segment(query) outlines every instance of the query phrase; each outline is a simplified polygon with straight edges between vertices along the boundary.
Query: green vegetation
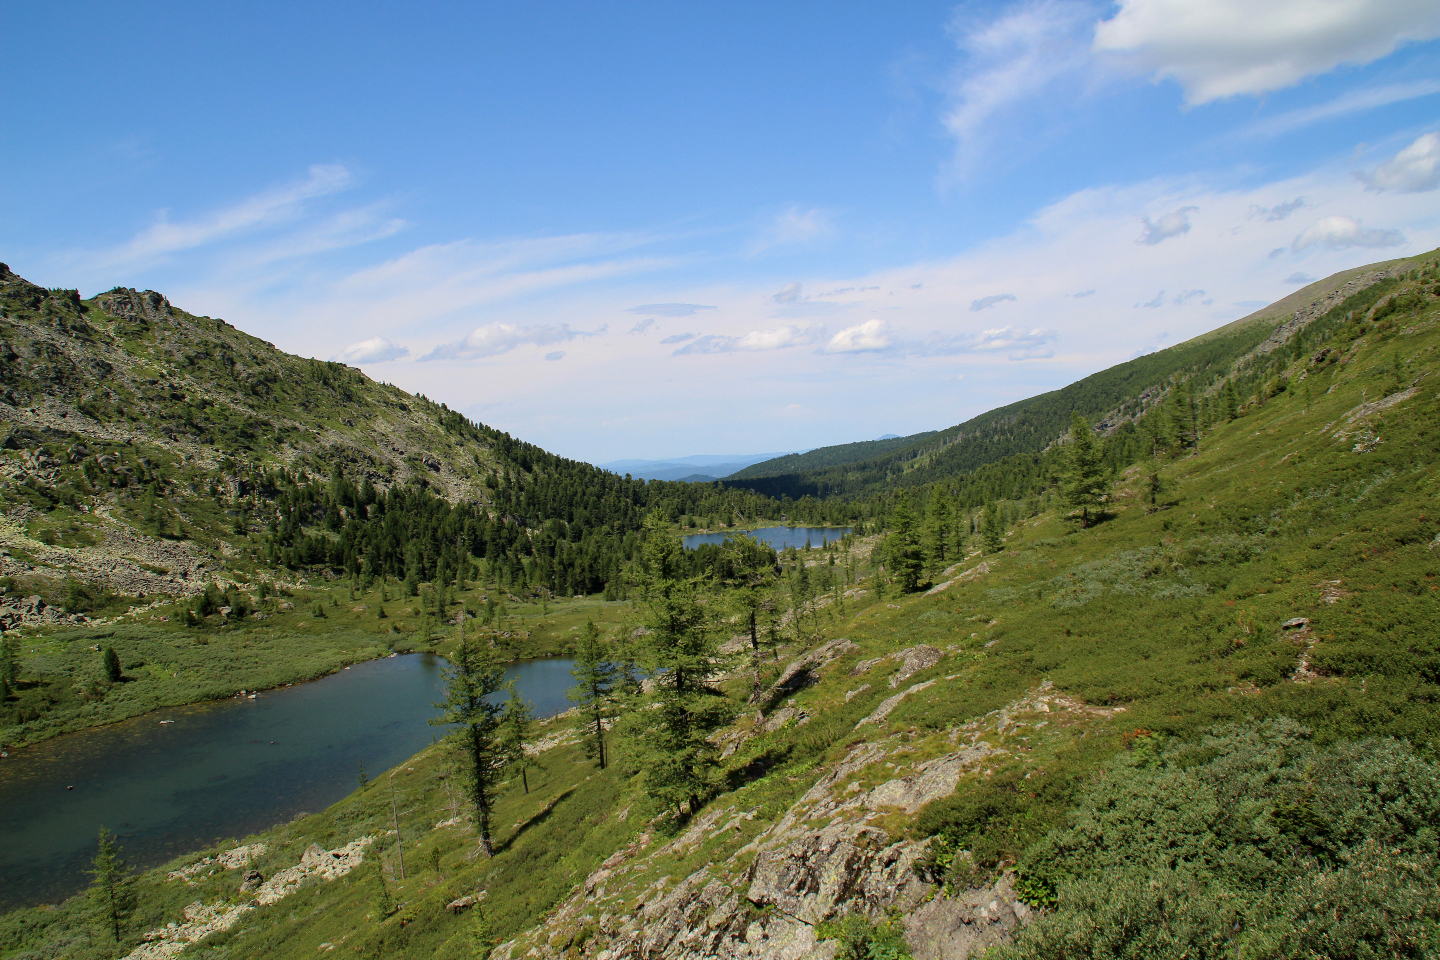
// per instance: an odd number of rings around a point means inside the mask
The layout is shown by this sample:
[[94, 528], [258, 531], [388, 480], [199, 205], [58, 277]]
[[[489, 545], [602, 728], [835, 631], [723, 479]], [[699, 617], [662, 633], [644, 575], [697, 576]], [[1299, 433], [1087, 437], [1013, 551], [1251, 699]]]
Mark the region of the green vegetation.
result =
[[[18, 652], [20, 684], [83, 664], [100, 683], [105, 645], [113, 646], [124, 672], [99, 703], [162, 678], [161, 656], [194, 649], [196, 665], [310, 639], [315, 659], [401, 640], [450, 652], [455, 735], [391, 771], [397, 800], [363, 788], [328, 810], [264, 832], [263, 875], [295, 865], [311, 842], [330, 849], [371, 837], [362, 867], [334, 881], [312, 880], [186, 951], [196, 957], [422, 956], [469, 958], [519, 937], [512, 955], [590, 956], [613, 947], [630, 917], [703, 929], [722, 903], [738, 903], [725, 936], [784, 919], [772, 898], [749, 899], [756, 856], [786, 823], [780, 860], [803, 865], [806, 838], [833, 827], [866, 831], [853, 856], [929, 841], [916, 867], [938, 898], [1010, 888], [1044, 913], [997, 956], [1427, 956], [1436, 952], [1440, 643], [1437, 629], [1440, 271], [1430, 258], [1408, 273], [1360, 291], [1265, 353], [1239, 349], [1266, 339], [1246, 324], [1094, 382], [1065, 410], [1054, 397], [1010, 423], [1054, 429], [1043, 445], [996, 439], [998, 457], [965, 469], [937, 454], [891, 481], [822, 507], [874, 525], [827, 548], [769, 554], [744, 538], [702, 552], [679, 549], [680, 518], [643, 499], [628, 501], [606, 590], [629, 601], [557, 597], [554, 560], [573, 544], [568, 518], [555, 552], [489, 556], [506, 532], [443, 550], [456, 531], [543, 530], [458, 506], [415, 484], [377, 494], [361, 523], [345, 482], [279, 481], [275, 500], [304, 518], [287, 534], [281, 520], [259, 550], [289, 551], [322, 539], [328, 554], [287, 597], [230, 577], [267, 619], [188, 626], [177, 616], [138, 639], [119, 625], [46, 631]], [[536, 724], [541, 766], [513, 763], [516, 739], [477, 698], [497, 659], [541, 640], [578, 648], [576, 713]], [[114, 937], [98, 938], [89, 899], [0, 918], [0, 956], [113, 956]], [[813, 917], [846, 957], [905, 957], [905, 924], [872, 887]], [[186, 904], [233, 899], [235, 874], [203, 875], [191, 886], [155, 870], [134, 879], [135, 915], [120, 931], [120, 950], [180, 916]], [[956, 784], [907, 809], [882, 790], [932, 777], [942, 761]], [[385, 544], [426, 541], [442, 547], [414, 563]], [[482, 728], [485, 750], [455, 749], [473, 724]], [[1114, 395], [1125, 413], [1093, 432], [1083, 418], [1105, 419]]]
[[1321, 749], [1297, 723], [1277, 720], [1225, 728], [1195, 743], [1134, 750], [1107, 764], [1065, 826], [1029, 849], [1019, 868], [1033, 889], [1045, 890], [1056, 908], [997, 954], [1006, 958], [1190, 957], [1431, 956], [1440, 945], [1440, 885], [1436, 878], [1440, 860], [1440, 770], [1400, 741], [1346, 741]]

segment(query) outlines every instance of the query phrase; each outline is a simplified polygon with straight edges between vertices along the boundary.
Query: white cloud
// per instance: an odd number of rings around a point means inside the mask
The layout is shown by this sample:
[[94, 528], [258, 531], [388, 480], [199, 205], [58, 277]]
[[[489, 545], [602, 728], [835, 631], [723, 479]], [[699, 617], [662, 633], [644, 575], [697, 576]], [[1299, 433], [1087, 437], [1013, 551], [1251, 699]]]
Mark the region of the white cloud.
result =
[[1350, 217], [1335, 215], [1325, 217], [1317, 221], [1296, 237], [1292, 244], [1292, 250], [1299, 251], [1316, 245], [1335, 250], [1353, 247], [1372, 248], [1383, 248], [1401, 245], [1406, 241], [1400, 230], [1365, 229], [1358, 221]]
[[1003, 294], [992, 295], [973, 300], [970, 305], [969, 310], [973, 312], [978, 312], [983, 310], [992, 308], [998, 304], [1005, 301], [1016, 301], [1017, 297], [1014, 294], [1007, 293]]
[[1147, 217], [1141, 218], [1144, 225], [1141, 237], [1136, 240], [1137, 243], [1147, 245], [1157, 245], [1167, 239], [1188, 233], [1191, 228], [1188, 214], [1199, 211], [1197, 206], [1185, 206], [1161, 216], [1158, 220], [1153, 222]]
[[1059, 79], [1084, 67], [1088, 60], [1087, 46], [1092, 10], [1087, 4], [1052, 0], [1031, 0], [990, 21], [977, 21], [962, 14], [951, 26], [962, 59], [950, 83], [951, 104], [942, 122], [959, 144], [959, 161], [962, 167], [971, 162], [985, 143], [983, 128], [1017, 104], [1042, 94]]
[[1308, 76], [1328, 72], [1342, 65], [1364, 65], [1387, 55], [1403, 43], [1440, 37], [1440, 7], [1431, 0], [1205, 0], [1120, 0], [1117, 14], [1095, 26], [1094, 51], [1117, 57], [1142, 71], [1181, 83], [1188, 104], [1196, 105], [1237, 95], [1257, 95], [1291, 86]]
[[651, 316], [660, 316], [676, 318], [690, 316], [700, 311], [718, 309], [712, 305], [685, 303], [652, 303], [626, 308], [626, 312]]
[[367, 363], [379, 363], [399, 359], [409, 355], [409, 349], [395, 344], [385, 337], [376, 337], [348, 345], [338, 354], [330, 359], [343, 363], [357, 365]]
[[499, 355], [528, 344], [543, 346], [569, 341], [579, 337], [597, 335], [605, 331], [590, 332], [573, 330], [565, 323], [524, 327], [504, 322], [494, 322], [477, 328], [462, 340], [437, 346], [420, 360], [477, 360]]
[[823, 337], [825, 332], [823, 325], [816, 323], [808, 326], [788, 325], [769, 330], [752, 331], [741, 336], [709, 335], [701, 337], [675, 351], [674, 355], [767, 351], [811, 344]]
[[822, 350], [826, 353], [852, 353], [883, 350], [892, 344], [889, 332], [889, 325], [882, 319], [871, 319], [861, 324], [844, 329], [835, 335]]
[[1309, 205], [1304, 197], [1298, 197], [1293, 200], [1280, 203], [1272, 207], [1265, 207], [1257, 205], [1250, 205], [1249, 219], [1259, 219], [1272, 222], [1283, 220], [1298, 210], [1305, 208]]
[[1389, 190], [1404, 193], [1429, 191], [1440, 187], [1440, 133], [1432, 132], [1424, 135], [1402, 150], [1390, 161], [1379, 166], [1374, 172], [1357, 174], [1372, 190], [1379, 191]]
[[771, 298], [774, 302], [785, 304], [797, 302], [800, 298], [802, 287], [800, 283], [793, 282], [786, 285], [778, 292], [774, 294]]

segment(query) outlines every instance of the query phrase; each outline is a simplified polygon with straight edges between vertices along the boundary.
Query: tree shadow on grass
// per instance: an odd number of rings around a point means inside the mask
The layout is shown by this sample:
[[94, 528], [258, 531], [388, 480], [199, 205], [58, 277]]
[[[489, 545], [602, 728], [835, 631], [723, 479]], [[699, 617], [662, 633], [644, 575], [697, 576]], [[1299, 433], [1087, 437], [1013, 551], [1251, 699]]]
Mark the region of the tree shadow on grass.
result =
[[511, 848], [518, 839], [526, 832], [548, 820], [559, 804], [575, 791], [576, 787], [572, 786], [549, 801], [544, 807], [529, 818], [521, 823], [509, 837], [496, 847], [495, 853], [498, 854]]

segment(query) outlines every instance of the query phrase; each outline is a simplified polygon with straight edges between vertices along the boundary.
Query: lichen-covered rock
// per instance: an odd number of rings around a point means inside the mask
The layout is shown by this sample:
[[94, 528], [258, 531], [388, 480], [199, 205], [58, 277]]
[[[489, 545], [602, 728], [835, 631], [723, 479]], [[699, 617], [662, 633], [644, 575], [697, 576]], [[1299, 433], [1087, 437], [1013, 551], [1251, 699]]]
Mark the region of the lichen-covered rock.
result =
[[1012, 874], [1006, 874], [992, 886], [968, 891], [954, 898], [937, 898], [907, 912], [904, 919], [906, 941], [916, 960], [967, 960], [1008, 938], [1019, 926], [1030, 923], [1035, 911], [1019, 899], [1013, 887]]

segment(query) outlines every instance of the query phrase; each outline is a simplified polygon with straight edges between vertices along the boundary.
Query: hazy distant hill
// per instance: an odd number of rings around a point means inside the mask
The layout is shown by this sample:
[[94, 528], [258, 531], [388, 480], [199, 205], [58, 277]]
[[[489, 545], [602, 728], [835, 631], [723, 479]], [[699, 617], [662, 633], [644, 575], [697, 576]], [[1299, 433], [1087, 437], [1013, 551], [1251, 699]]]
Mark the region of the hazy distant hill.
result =
[[756, 463], [788, 455], [783, 453], [765, 453], [761, 454], [715, 455], [698, 455], [662, 460], [629, 459], [597, 464], [600, 468], [622, 475], [627, 474], [638, 479], [695, 482], [705, 482], [727, 477]]

